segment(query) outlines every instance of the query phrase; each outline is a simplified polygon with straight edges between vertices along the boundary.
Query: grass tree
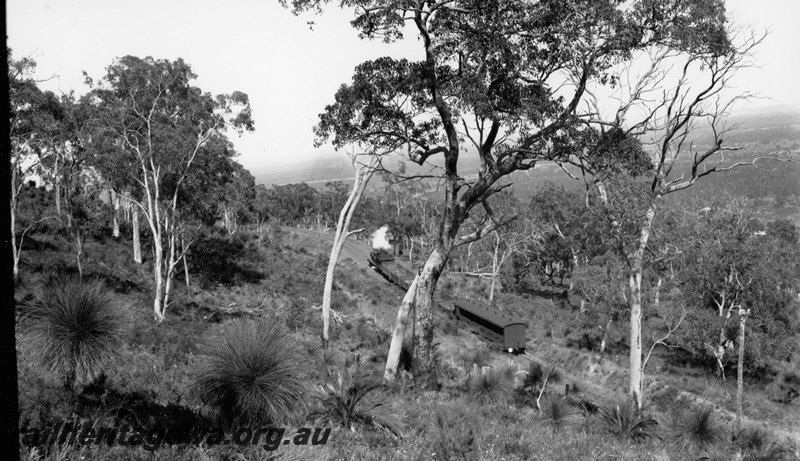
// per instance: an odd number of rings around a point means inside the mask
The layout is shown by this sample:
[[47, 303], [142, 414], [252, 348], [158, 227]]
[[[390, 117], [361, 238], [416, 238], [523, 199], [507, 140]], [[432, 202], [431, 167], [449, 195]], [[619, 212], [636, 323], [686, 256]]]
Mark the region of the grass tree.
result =
[[155, 319], [162, 322], [169, 302], [169, 282], [186, 248], [180, 247], [181, 191], [183, 183], [195, 173], [193, 166], [199, 154], [212, 140], [224, 138], [228, 128], [240, 131], [253, 129], [248, 98], [246, 94], [239, 92], [215, 97], [190, 84], [196, 76], [182, 59], [173, 61], [127, 56], [116, 60], [107, 69], [107, 73], [88, 97], [96, 103], [101, 114], [98, 133], [111, 138], [119, 147], [118, 153], [129, 156], [136, 169], [131, 172], [141, 194], [141, 199], [137, 203], [150, 229], [153, 247], [153, 266], [155, 286], [153, 306]]

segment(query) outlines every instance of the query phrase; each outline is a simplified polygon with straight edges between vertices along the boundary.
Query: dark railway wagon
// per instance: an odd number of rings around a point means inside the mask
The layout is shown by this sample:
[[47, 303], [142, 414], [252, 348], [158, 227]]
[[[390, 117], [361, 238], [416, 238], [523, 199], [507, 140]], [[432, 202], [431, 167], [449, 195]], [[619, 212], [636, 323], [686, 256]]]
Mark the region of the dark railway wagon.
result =
[[454, 307], [454, 313], [457, 318], [474, 326], [481, 335], [492, 341], [499, 343], [509, 352], [516, 354], [525, 353], [527, 324], [521, 320], [499, 311], [489, 305], [470, 300], [460, 299], [452, 300]]

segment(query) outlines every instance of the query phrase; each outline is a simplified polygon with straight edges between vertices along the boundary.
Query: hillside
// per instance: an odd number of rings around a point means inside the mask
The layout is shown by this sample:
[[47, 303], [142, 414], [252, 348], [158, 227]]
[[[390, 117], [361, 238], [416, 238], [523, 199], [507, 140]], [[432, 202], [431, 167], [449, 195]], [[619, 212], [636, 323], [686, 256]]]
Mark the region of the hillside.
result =
[[[38, 365], [25, 359], [32, 344], [24, 331], [19, 333], [21, 427], [23, 432], [54, 420], [116, 414], [138, 427], [169, 431], [154, 449], [158, 459], [197, 459], [198, 455], [214, 459], [233, 453], [260, 458], [266, 452], [258, 447], [213, 444], [185, 445], [194, 435], [182, 432], [190, 427], [199, 432], [210, 429], [213, 421], [197, 400], [192, 385], [205, 339], [224, 322], [236, 319], [274, 319], [291, 326], [294, 338], [314, 364], [308, 371], [313, 382], [324, 382], [328, 373], [342, 372], [355, 355], [360, 356], [365, 374], [380, 377], [401, 292], [365, 266], [366, 245], [355, 241], [348, 244], [337, 272], [333, 306], [342, 322], [333, 324], [333, 349], [323, 352], [318, 347], [320, 285], [329, 248], [327, 235], [298, 229], [287, 229], [261, 242], [253, 235], [243, 234], [232, 241], [242, 252], [224, 261], [194, 262], [195, 286], [190, 292], [181, 283], [165, 323], [158, 325], [151, 321], [147, 266], [131, 266], [129, 245], [107, 237], [91, 241], [86, 247], [85, 277], [102, 279], [129, 311], [133, 335], [122, 351], [124, 366], [106, 369], [104, 386], [74, 395], [59, 386]], [[546, 388], [546, 399], [561, 399], [566, 385], [570, 386], [569, 402], [601, 406], [621, 395], [627, 377], [622, 343], [612, 345], [606, 355], [581, 349], [570, 333], [575, 307], [556, 290], [549, 294], [499, 295], [497, 306], [529, 322], [526, 355], [510, 356], [479, 337], [444, 310], [437, 311], [435, 332], [443, 388], [438, 392], [415, 390], [413, 382], [402, 379], [397, 385], [372, 392], [365, 403], [382, 405], [374, 414], [398, 427], [396, 434], [367, 426], [356, 431], [335, 428], [326, 446], [281, 447], [278, 459], [450, 459], [440, 453], [459, 453], [467, 459], [680, 459], [709, 451], [677, 446], [654, 437], [638, 444], [610, 436], [601, 416], [564, 407], [556, 420], [541, 416], [535, 408], [536, 393], [525, 388], [525, 371], [555, 368], [557, 374]], [[667, 437], [674, 412], [701, 404], [715, 409], [714, 418], [725, 428], [731, 418], [735, 385], [671, 361], [659, 352], [648, 366], [646, 385], [651, 414], [658, 420], [658, 437]], [[68, 242], [58, 235], [40, 235], [32, 239], [15, 294], [22, 318], [48, 277], [73, 273]], [[773, 439], [798, 446], [800, 406], [773, 403], [761, 384], [753, 382], [746, 387], [747, 426], [765, 428]], [[125, 451], [118, 447], [63, 448], [59, 459], [150, 459], [142, 449]], [[485, 297], [486, 285], [476, 278], [446, 273], [441, 283], [442, 294], [477, 299]], [[476, 404], [473, 383], [481, 367], [512, 373], [509, 384], [487, 384], [489, 395], [504, 396], [495, 403]], [[227, 266], [228, 282], [218, 283], [209, 278], [221, 265]], [[719, 457], [731, 452], [727, 445], [713, 445]]]

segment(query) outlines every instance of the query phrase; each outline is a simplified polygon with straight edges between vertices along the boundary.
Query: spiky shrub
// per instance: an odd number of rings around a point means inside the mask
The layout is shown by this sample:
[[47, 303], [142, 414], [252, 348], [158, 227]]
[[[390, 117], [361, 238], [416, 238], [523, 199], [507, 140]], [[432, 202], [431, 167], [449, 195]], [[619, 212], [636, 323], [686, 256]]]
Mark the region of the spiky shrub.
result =
[[767, 446], [770, 440], [768, 432], [760, 427], [754, 426], [744, 428], [734, 436], [734, 443], [739, 448], [750, 451], [757, 451]]
[[622, 438], [637, 442], [642, 441], [653, 436], [658, 422], [643, 410], [638, 408], [631, 399], [622, 399], [610, 403], [600, 409], [600, 416], [608, 431]]
[[236, 320], [223, 325], [221, 330], [207, 339], [201, 350], [202, 355], [195, 376], [195, 389], [200, 400], [217, 412], [220, 422], [227, 427], [246, 424], [257, 425], [275, 423], [288, 417], [297, 409], [303, 407], [307, 390], [305, 385], [308, 359], [300, 344], [276, 321]]
[[771, 461], [794, 460], [798, 459], [794, 450], [786, 446], [783, 446], [772, 439], [767, 431], [759, 427], [751, 426], [743, 429], [734, 436], [734, 445], [743, 452], [742, 461]]
[[565, 399], [550, 396], [546, 396], [541, 403], [541, 414], [544, 419], [545, 424], [551, 428], [554, 432], [558, 431], [569, 423], [573, 418], [573, 412]]
[[544, 376], [544, 370], [539, 362], [531, 361], [530, 363], [523, 382], [523, 387], [529, 387], [533, 388], [537, 386], [541, 383]]
[[117, 301], [113, 292], [99, 279], [83, 280], [72, 278], [54, 278], [45, 283], [36, 299], [26, 307], [23, 323], [28, 339], [28, 346], [31, 360], [44, 366], [54, 375], [61, 377], [64, 385], [71, 388], [77, 385], [93, 383], [118, 358], [130, 323], [127, 312]]
[[513, 383], [509, 377], [506, 368], [500, 367], [496, 368], [489, 368], [470, 377], [468, 384], [468, 394], [472, 400], [482, 404], [494, 404], [503, 402], [508, 399]]
[[311, 413], [310, 417], [320, 420], [325, 423], [332, 424], [347, 428], [354, 429], [358, 426], [365, 427], [382, 427], [396, 434], [400, 434], [399, 425], [391, 419], [375, 414], [374, 410], [385, 403], [381, 402], [369, 405], [366, 401], [367, 396], [375, 391], [384, 387], [378, 380], [362, 371], [360, 360], [356, 359], [353, 363], [347, 365], [340, 371], [335, 374], [329, 373], [327, 382], [314, 393], [319, 408]]
[[771, 441], [761, 448], [752, 450], [746, 453], [742, 459], [744, 461], [796, 461], [798, 458], [796, 450], [793, 450], [774, 441]]
[[683, 448], [693, 447], [694, 448], [703, 449], [721, 442], [723, 438], [723, 429], [715, 420], [712, 408], [704, 408], [694, 408], [682, 414], [678, 419], [673, 429], [674, 436], [678, 444]]

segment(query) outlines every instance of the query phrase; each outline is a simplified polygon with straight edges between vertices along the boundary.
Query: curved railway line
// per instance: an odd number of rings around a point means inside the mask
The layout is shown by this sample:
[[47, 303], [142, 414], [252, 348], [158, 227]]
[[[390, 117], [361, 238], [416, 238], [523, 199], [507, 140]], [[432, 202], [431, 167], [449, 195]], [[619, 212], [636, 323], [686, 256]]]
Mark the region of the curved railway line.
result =
[[[434, 302], [452, 312], [454, 316], [472, 331], [489, 342], [498, 345], [505, 351], [516, 353], [524, 353], [525, 349], [527, 324], [522, 320], [514, 318], [485, 303], [459, 298], [445, 298], [437, 297]], [[358, 241], [348, 239], [343, 247], [341, 256], [353, 259], [358, 266], [371, 268], [384, 279], [402, 290], [407, 291], [414, 279], [415, 273], [396, 260], [390, 253], [380, 250], [373, 251], [369, 245]], [[286, 231], [328, 243], [332, 243], [334, 238], [330, 233], [291, 227], [282, 227]]]

